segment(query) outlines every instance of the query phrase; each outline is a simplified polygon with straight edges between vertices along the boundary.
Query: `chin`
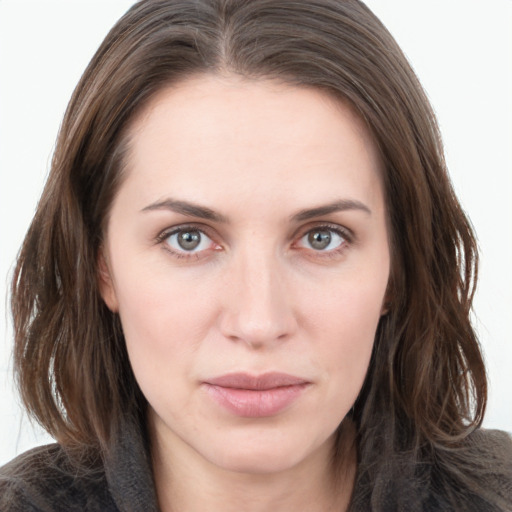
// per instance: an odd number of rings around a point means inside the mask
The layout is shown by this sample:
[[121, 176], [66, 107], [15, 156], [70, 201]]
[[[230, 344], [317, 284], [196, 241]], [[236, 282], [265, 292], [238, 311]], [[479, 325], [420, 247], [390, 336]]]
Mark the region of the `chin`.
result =
[[307, 460], [327, 451], [332, 454], [334, 434], [322, 441], [315, 443], [305, 436], [298, 436], [284, 430], [272, 431], [243, 436], [230, 436], [228, 440], [218, 442], [213, 450], [211, 444], [207, 458], [215, 465], [227, 471], [256, 475], [260, 475], [284, 472], [300, 465]]
[[251, 475], [265, 475], [284, 472], [293, 468], [300, 464], [302, 457], [298, 456], [297, 452], [293, 453], [286, 452], [282, 450], [266, 450], [250, 449], [244, 450], [239, 448], [234, 452], [226, 453], [221, 455], [220, 459], [212, 462], [226, 471]]

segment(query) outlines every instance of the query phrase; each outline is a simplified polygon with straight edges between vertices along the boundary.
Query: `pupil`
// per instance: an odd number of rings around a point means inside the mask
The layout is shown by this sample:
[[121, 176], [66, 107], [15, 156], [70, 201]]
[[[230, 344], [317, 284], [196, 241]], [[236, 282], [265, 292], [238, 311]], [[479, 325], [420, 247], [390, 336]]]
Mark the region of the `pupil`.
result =
[[327, 231], [317, 231], [311, 232], [308, 236], [308, 240], [311, 246], [315, 249], [320, 249], [318, 250], [324, 249], [330, 244], [331, 240], [331, 234]]
[[178, 235], [178, 243], [182, 249], [189, 251], [195, 249], [199, 245], [200, 241], [200, 233], [197, 231], [189, 231], [187, 232], [183, 232]]

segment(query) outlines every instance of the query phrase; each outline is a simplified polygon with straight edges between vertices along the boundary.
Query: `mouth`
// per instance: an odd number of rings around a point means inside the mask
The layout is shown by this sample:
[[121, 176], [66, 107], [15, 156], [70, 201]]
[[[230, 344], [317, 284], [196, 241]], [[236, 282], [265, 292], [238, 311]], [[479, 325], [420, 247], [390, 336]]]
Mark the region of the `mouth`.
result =
[[244, 373], [237, 373], [229, 374], [204, 381], [203, 385], [209, 396], [219, 405], [229, 412], [238, 416], [251, 418], [266, 417], [277, 415], [290, 407], [312, 383], [308, 380], [288, 374], [272, 372], [256, 376]]

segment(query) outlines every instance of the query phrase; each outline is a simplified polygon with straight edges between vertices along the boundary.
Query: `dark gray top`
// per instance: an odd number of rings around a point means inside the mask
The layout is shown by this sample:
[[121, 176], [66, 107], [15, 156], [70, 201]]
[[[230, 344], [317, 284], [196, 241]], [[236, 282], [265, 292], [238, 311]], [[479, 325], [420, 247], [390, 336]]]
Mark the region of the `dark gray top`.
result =
[[[101, 512], [158, 512], [147, 446], [142, 433], [136, 428], [127, 428], [108, 456], [96, 460], [84, 458], [77, 464], [76, 458], [72, 464], [65, 450], [58, 444], [43, 446], [24, 453], [0, 469], [0, 512], [69, 512], [80, 511]], [[482, 488], [486, 490], [485, 495], [465, 497], [460, 501], [462, 511], [489, 511], [512, 512], [512, 440], [505, 432], [480, 430], [471, 435], [477, 451], [482, 453], [482, 468], [478, 471], [482, 476]], [[453, 507], [447, 507], [435, 493], [435, 479], [439, 477], [439, 472], [418, 495], [409, 495], [411, 489], [420, 487], [414, 485], [401, 491], [402, 497], [390, 492], [389, 503], [380, 503], [377, 509], [392, 512], [415, 512], [454, 511]], [[371, 491], [357, 478], [350, 512], [369, 512], [375, 509], [371, 503]], [[453, 494], [464, 492], [454, 485]], [[489, 496], [494, 503], [488, 503]]]

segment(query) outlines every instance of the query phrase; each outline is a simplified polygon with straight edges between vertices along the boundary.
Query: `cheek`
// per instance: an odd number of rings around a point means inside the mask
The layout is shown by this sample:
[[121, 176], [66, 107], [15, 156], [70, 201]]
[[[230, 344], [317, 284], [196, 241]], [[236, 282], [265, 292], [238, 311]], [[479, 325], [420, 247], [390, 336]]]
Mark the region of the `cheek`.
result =
[[149, 403], [154, 407], [167, 403], [170, 389], [179, 408], [184, 407], [190, 398], [185, 384], [193, 366], [197, 349], [198, 327], [192, 320], [190, 311], [178, 297], [178, 293], [171, 288], [152, 287], [149, 291], [139, 289], [137, 293], [124, 294], [120, 302], [120, 316], [131, 366], [138, 384]]
[[360, 278], [349, 276], [336, 276], [325, 283], [318, 283], [313, 294], [307, 294], [307, 303], [302, 306], [304, 313], [303, 321], [312, 328], [333, 333], [338, 332], [345, 335], [346, 339], [372, 339], [382, 312], [382, 306], [386, 290], [387, 276], [384, 272], [372, 274], [368, 272], [366, 276]]
[[310, 301], [309, 314], [304, 322], [319, 348], [317, 353], [323, 360], [319, 362], [326, 370], [326, 376], [334, 386], [332, 392], [338, 392], [341, 388], [355, 398], [359, 392], [367, 372], [372, 351], [376, 332], [381, 315], [382, 304], [386, 287], [386, 280], [376, 278], [362, 280], [346, 281], [341, 286], [332, 286], [328, 293], [315, 297]]
[[119, 284], [116, 290], [119, 306], [119, 312], [130, 360], [137, 380], [144, 380], [156, 375], [172, 375], [186, 372], [190, 363], [205, 337], [215, 313], [214, 308], [215, 302], [208, 294], [211, 287], [192, 285], [189, 280], [184, 281], [175, 275], [170, 278], [168, 269], [164, 269], [160, 272], [155, 272], [156, 266], [151, 266], [152, 272], [130, 272], [130, 268], [145, 268], [134, 264], [124, 269], [126, 274], [116, 276]]

